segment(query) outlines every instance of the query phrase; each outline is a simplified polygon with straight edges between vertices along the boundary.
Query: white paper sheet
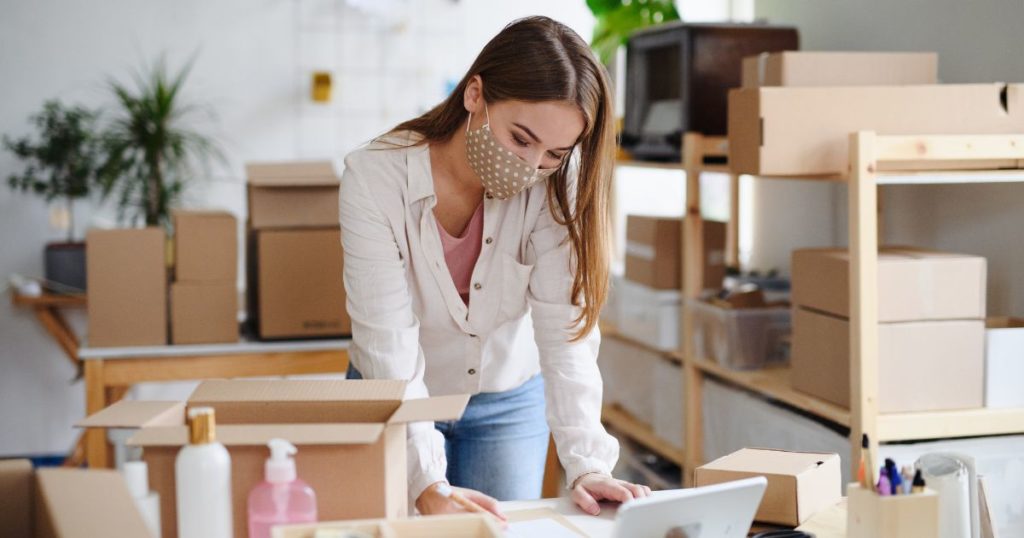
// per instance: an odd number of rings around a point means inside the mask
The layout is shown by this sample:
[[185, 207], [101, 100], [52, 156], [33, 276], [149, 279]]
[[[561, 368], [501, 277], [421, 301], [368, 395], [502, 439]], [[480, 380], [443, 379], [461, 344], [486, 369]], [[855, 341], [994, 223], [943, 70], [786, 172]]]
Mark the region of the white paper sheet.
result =
[[536, 538], [540, 537], [549, 538], [580, 538], [580, 535], [567, 528], [558, 522], [552, 519], [535, 519], [510, 523], [505, 534], [506, 538]]

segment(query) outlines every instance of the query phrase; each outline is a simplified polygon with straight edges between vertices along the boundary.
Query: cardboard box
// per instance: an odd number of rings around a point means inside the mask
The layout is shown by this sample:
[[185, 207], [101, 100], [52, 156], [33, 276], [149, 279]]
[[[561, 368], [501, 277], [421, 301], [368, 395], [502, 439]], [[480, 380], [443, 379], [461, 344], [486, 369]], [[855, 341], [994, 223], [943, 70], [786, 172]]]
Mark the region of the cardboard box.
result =
[[174, 240], [175, 282], [213, 282], [236, 281], [238, 268], [238, 235], [237, 220], [231, 213], [224, 211], [213, 211], [179, 210], [173, 212]]
[[[675, 218], [628, 215], [627, 220], [627, 235], [625, 269], [625, 279], [657, 289], [680, 290], [682, 285], [681, 259], [683, 219]], [[716, 289], [721, 288], [725, 273], [725, 251], [726, 225], [722, 222], [703, 220], [704, 288]]]
[[842, 497], [842, 487], [839, 455], [832, 453], [808, 453], [756, 448], [745, 448], [695, 469], [695, 486], [703, 486], [763, 475], [769, 483], [755, 517], [757, 521], [782, 525], [795, 526], [805, 521], [818, 511], [833, 506]]
[[176, 282], [171, 285], [171, 344], [233, 343], [239, 341], [238, 310], [238, 295], [235, 280], [224, 282]]
[[34, 470], [29, 460], [2, 460], [0, 464], [0, 495], [4, 499], [0, 504], [0, 535], [11, 538], [92, 538], [101, 536], [107, 538], [136, 538], [150, 536], [145, 523], [134, 502], [121, 475], [115, 471], [54, 468]]
[[458, 514], [426, 517], [404, 520], [369, 520], [322, 522], [314, 524], [278, 526], [272, 530], [272, 538], [314, 538], [318, 530], [349, 531], [372, 537], [415, 538], [427, 537], [448, 538], [498, 538], [505, 535], [493, 518], [478, 514]]
[[822, 51], [784, 51], [745, 57], [742, 62], [742, 87], [777, 86], [850, 86], [917, 85], [938, 83], [938, 54], [933, 52], [844, 52]]
[[87, 274], [89, 294], [88, 307], [88, 346], [93, 347], [163, 345], [167, 344], [167, 284], [166, 243], [164, 231], [159, 228], [134, 229], [90, 230], [87, 234]]
[[667, 351], [675, 351], [680, 348], [679, 333], [682, 297], [681, 290], [658, 290], [633, 281], [620, 280], [617, 291], [618, 297], [617, 306], [619, 310], [617, 317], [619, 331], [626, 336], [655, 348]]
[[298, 473], [317, 493], [318, 517], [325, 520], [371, 518], [405, 518], [409, 512], [407, 494], [406, 423], [417, 421], [454, 420], [460, 417], [470, 396], [456, 395], [402, 401], [407, 382], [399, 380], [340, 380], [284, 381], [219, 380], [202, 382], [185, 402], [152, 402], [122, 401], [78, 423], [83, 427], [140, 427], [128, 444], [143, 447], [143, 459], [148, 463], [150, 487], [160, 494], [163, 536], [176, 536], [174, 465], [177, 452], [188, 440], [184, 419], [187, 408], [209, 405], [216, 410], [217, 438], [227, 447], [232, 459], [232, 480], [235, 537], [246, 537], [246, 504], [249, 491], [264, 478], [264, 462], [268, 456], [267, 441], [276, 437], [286, 438], [299, 448], [295, 457]]
[[985, 406], [991, 408], [1024, 408], [1024, 391], [1020, 385], [1024, 377], [1024, 319], [1003, 317], [986, 320], [985, 385]]
[[[730, 91], [728, 108], [730, 163], [734, 172], [759, 175], [845, 175], [849, 167], [848, 150], [850, 133], [869, 129], [885, 135], [972, 134], [1000, 134], [1024, 132], [1024, 86], [1017, 84], [948, 84], [946, 85], [740, 88]], [[934, 163], [936, 167], [950, 168], [950, 163]]]
[[[983, 405], [984, 371], [984, 322], [980, 319], [888, 323], [880, 323], [878, 331], [879, 350], [878, 367], [878, 408], [880, 413], [890, 413], [979, 408]], [[790, 378], [793, 388], [845, 407], [850, 407], [850, 353], [849, 320], [796, 307], [794, 311], [794, 324]]]
[[330, 160], [301, 162], [251, 163], [245, 165], [248, 182], [249, 224], [250, 229], [338, 226], [339, 222], [339, 206], [338, 202], [340, 181]]
[[939, 538], [939, 499], [937, 493], [929, 489], [918, 494], [883, 497], [872, 491], [866, 490], [856, 483], [850, 483], [847, 489], [848, 499], [846, 537], [851, 538]]
[[250, 319], [254, 321], [259, 338], [268, 339], [339, 336], [351, 334], [351, 322], [346, 309], [346, 298], [343, 281], [343, 257], [339, 228], [329, 229], [282, 230], [256, 230], [250, 251]]
[[[881, 248], [878, 257], [878, 314], [880, 322], [962, 319], [983, 319], [986, 312], [986, 259], [982, 257], [895, 246]], [[850, 281], [850, 266], [848, 249], [798, 249], [792, 253], [792, 304], [844, 317], [849, 317]]]

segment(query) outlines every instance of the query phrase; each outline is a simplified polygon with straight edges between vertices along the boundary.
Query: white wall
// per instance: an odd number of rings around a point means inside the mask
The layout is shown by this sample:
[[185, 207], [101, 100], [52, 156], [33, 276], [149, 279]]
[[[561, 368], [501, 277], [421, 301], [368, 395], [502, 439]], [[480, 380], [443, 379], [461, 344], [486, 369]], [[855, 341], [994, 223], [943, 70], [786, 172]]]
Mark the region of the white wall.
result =
[[[242, 163], [251, 160], [342, 157], [347, 150], [441, 100], [450, 82], [459, 78], [485, 42], [506, 23], [525, 14], [545, 14], [567, 23], [589, 41], [594, 22], [583, 1], [547, 2], [540, 0], [405, 0], [346, 2], [342, 0], [178, 0], [107, 0], [100, 2], [37, 0], [30, 2], [5, 2], [0, 24], [0, 133], [19, 137], [28, 131], [27, 117], [51, 97], [94, 106], [110, 106], [104, 82], [109, 75], [124, 78], [133, 70], [166, 52], [171, 65], [179, 66], [195, 52], [197, 59], [186, 93], [193, 102], [208, 104], [218, 118], [213, 132], [220, 139], [230, 161], [191, 189], [184, 200], [189, 207], [224, 207], [244, 219]], [[73, 380], [76, 371], [28, 311], [3, 305], [0, 312], [0, 456], [64, 453], [75, 439], [71, 424], [84, 414], [82, 382]], [[0, 188], [0, 281], [12, 273], [41, 276], [43, 243], [64, 236], [62, 231], [49, 229], [47, 207], [38, 199], [14, 193], [4, 186]], [[324, 106], [308, 102], [308, 79], [315, 68], [334, 73], [334, 101]], [[111, 211], [88, 203], [78, 208], [79, 235], [87, 224], [111, 224]], [[0, 178], [18, 168], [9, 152], [0, 152]], [[78, 312], [71, 321], [81, 330], [85, 317]], [[371, 12], [351, 7], [353, 3], [368, 6]]]
[[[988, 0], [984, 2], [945, 0], [826, 2], [815, 0], [757, 0], [756, 15], [799, 26], [803, 48], [810, 50], [881, 50], [936, 51], [939, 55], [939, 78], [946, 83], [991, 82], [1024, 82], [1024, 57], [1021, 53], [1021, 23], [1024, 19], [1024, 3], [1019, 0]], [[989, 264], [988, 308], [991, 315], [1024, 315], [1024, 284], [1019, 275], [1019, 268], [1024, 266], [1024, 240], [1019, 232], [1024, 229], [1024, 184], [1004, 185], [885, 187], [883, 191], [887, 241], [894, 243], [912, 244], [986, 256]], [[845, 189], [841, 189], [834, 203], [840, 209], [835, 224], [837, 237], [845, 238]]]

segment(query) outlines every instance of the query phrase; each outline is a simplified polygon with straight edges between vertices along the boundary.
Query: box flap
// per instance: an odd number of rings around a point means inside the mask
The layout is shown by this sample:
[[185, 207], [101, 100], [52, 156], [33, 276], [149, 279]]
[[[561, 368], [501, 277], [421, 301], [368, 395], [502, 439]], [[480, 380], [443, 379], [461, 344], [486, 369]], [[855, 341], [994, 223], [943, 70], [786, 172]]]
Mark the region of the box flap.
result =
[[389, 424], [419, 421], [455, 420], [461, 417], [470, 398], [469, 394], [457, 394], [419, 399], [404, 400], [399, 408], [388, 421]]
[[[298, 446], [307, 445], [333, 445], [340, 444], [349, 445], [374, 443], [379, 439], [384, 429], [384, 424], [251, 424], [249, 425], [217, 425], [216, 430], [217, 440], [227, 446], [262, 446], [274, 438], [284, 438]], [[186, 426], [144, 428], [129, 438], [127, 444], [131, 446], [182, 446], [187, 443], [188, 431]]]
[[34, 492], [34, 472], [31, 462], [26, 459], [12, 459], [10, 460], [0, 460], [0, 496], [3, 500], [0, 504], [0, 535], [16, 537], [27, 537], [32, 536]]
[[115, 538], [136, 538], [150, 536], [148, 529], [131, 496], [121, 475], [117, 471], [66, 469], [43, 469], [37, 472], [39, 496], [45, 506], [45, 514], [37, 513], [37, 521], [44, 518], [52, 529], [54, 535], [63, 538], [92, 538], [96, 537]]
[[797, 452], [778, 449], [752, 448], [745, 448], [722, 457], [701, 467], [708, 469], [796, 476], [816, 468], [831, 458], [838, 458], [838, 454], [830, 453]]
[[207, 380], [200, 383], [189, 398], [189, 402], [297, 402], [330, 401], [402, 401], [407, 382], [402, 380], [240, 380]]
[[297, 161], [295, 162], [253, 163], [246, 163], [246, 177], [251, 185], [263, 187], [335, 186], [340, 183], [331, 161]]
[[122, 400], [76, 423], [75, 426], [84, 428], [99, 427], [122, 428], [139, 428], [145, 426], [174, 426], [184, 424], [184, 415], [185, 403], [178, 401], [132, 401]]

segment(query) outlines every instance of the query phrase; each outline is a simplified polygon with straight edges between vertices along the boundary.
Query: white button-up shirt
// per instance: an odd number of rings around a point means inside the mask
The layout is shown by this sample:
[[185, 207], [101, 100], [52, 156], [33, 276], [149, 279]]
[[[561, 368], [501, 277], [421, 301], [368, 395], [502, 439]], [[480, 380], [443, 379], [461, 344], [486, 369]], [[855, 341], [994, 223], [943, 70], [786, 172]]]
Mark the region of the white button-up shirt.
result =
[[[618, 456], [618, 443], [601, 425], [602, 382], [596, 362], [600, 338], [598, 329], [574, 343], [572, 323], [581, 310], [570, 303], [572, 277], [567, 230], [552, 219], [544, 182], [505, 201], [484, 197], [483, 246], [472, 275], [469, 306], [463, 302], [448, 271], [433, 211], [436, 201], [428, 145], [396, 147], [376, 143], [348, 154], [339, 193], [347, 309], [352, 319], [353, 340], [349, 351], [352, 363], [366, 378], [409, 379], [408, 398], [461, 393], [499, 392], [514, 389], [541, 371], [544, 377], [547, 419], [569, 484], [586, 472], [610, 473]], [[446, 465], [443, 436], [427, 422], [409, 426], [409, 498], [414, 501], [428, 485], [445, 479]]]

